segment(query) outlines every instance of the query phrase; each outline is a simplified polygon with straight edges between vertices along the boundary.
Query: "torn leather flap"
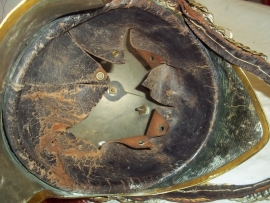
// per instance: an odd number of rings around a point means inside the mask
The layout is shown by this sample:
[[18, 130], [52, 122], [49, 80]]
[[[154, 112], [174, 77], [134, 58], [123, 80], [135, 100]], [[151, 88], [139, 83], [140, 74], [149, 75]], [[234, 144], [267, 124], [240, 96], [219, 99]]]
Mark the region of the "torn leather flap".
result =
[[[79, 47], [68, 33], [64, 33], [61, 37], [55, 39], [45, 47], [42, 52], [38, 54], [38, 55], [31, 65], [29, 70], [20, 70], [25, 72], [24, 83], [31, 85], [36, 85], [49, 86], [56, 85], [83, 84], [103, 85], [107, 85], [109, 81], [108, 75], [104, 69], [88, 54], [80, 47]], [[102, 80], [98, 80], [97, 75], [101, 71], [103, 75]]]
[[76, 43], [89, 53], [99, 58], [103, 59], [112, 63], [121, 64], [125, 63], [124, 48], [124, 44], [123, 40], [129, 28], [128, 26], [118, 26], [119, 20], [119, 16], [115, 15], [108, 19], [103, 19], [102, 16], [99, 18], [94, 18], [68, 31]]

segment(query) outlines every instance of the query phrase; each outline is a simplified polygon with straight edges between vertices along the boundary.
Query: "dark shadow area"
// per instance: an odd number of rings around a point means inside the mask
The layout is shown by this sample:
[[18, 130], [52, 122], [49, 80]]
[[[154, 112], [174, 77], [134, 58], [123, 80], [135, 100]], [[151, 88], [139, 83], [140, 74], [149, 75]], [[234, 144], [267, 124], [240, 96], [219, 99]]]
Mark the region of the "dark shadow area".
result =
[[270, 0], [244, 0], [247, 1], [255, 3], [260, 3], [261, 4], [270, 6]]
[[88, 53], [96, 62], [98, 62], [107, 73], [110, 73], [113, 67], [113, 64], [110, 62], [104, 60], [93, 55]]

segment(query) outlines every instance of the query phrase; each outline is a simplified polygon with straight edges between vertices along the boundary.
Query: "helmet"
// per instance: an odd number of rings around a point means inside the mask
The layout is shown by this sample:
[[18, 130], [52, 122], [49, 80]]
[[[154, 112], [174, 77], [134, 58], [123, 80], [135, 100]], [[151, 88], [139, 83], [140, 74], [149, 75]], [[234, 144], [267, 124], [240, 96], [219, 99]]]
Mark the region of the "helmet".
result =
[[[222, 186], [215, 196], [217, 186], [199, 185], [233, 168], [254, 154], [266, 144], [269, 132], [264, 114], [248, 81], [239, 66], [253, 73], [269, 84], [270, 67], [261, 54], [251, 50], [227, 36], [225, 31], [214, 25], [211, 16], [205, 8], [192, 1], [182, 1], [113, 0], [100, 8], [96, 8], [101, 2], [89, 1], [88, 5], [91, 9], [82, 11], [83, 2], [69, 3], [59, 11], [51, 10], [62, 15], [58, 17], [51, 17], [43, 22], [44, 16], [39, 17], [31, 23], [42, 22], [36, 27], [30, 24], [23, 40], [4, 37], [0, 49], [4, 48], [4, 44], [19, 42], [19, 50], [10, 55], [11, 49], [7, 50], [8, 61], [2, 62], [2, 66], [8, 71], [3, 88], [2, 117], [3, 126], [2, 135], [3, 143], [1, 160], [23, 180], [30, 182], [34, 192], [39, 192], [28, 201], [35, 201], [38, 196], [40, 201], [50, 197], [113, 197], [137, 200], [147, 199], [151, 195], [156, 195], [160, 198], [178, 201], [188, 200], [207, 200], [228, 197], [241, 197], [253, 191], [242, 187], [230, 193], [231, 186]], [[38, 12], [44, 2], [47, 7], [51, 4], [45, 1], [41, 1], [31, 6]], [[205, 193], [190, 194], [195, 186]], [[31, 9], [27, 19], [21, 22], [21, 26], [26, 25], [31, 17]], [[265, 188], [266, 181], [256, 186], [256, 190]]]

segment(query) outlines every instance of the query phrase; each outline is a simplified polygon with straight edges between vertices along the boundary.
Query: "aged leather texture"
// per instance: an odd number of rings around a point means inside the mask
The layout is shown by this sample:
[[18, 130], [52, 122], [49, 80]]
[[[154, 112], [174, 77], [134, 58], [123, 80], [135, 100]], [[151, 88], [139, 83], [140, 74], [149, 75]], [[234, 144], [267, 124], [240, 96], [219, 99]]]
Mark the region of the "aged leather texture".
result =
[[[4, 97], [3, 121], [8, 140], [13, 151], [22, 164], [34, 175], [51, 186], [68, 191], [91, 194], [111, 194], [136, 192], [151, 188], [166, 187], [193, 179], [212, 171], [228, 163], [252, 147], [259, 141], [260, 137], [255, 129], [258, 119], [256, 112], [250, 109], [251, 101], [240, 80], [226, 61], [212, 51], [194, 34], [190, 24], [186, 19], [151, 1], [139, 0], [134, 1], [116, 0], [97, 10], [63, 17], [53, 22], [39, 32], [36, 38], [31, 41], [19, 57], [10, 75]], [[98, 148], [89, 141], [78, 138], [66, 130], [80, 122], [88, 116], [107, 90], [110, 79], [96, 58], [118, 64], [125, 63], [125, 55], [123, 45], [123, 38], [127, 34], [132, 46], [151, 68], [142, 85], [148, 88], [153, 99], [163, 105], [155, 109], [157, 115], [152, 118], [147, 134], [123, 140], [113, 140]], [[97, 80], [95, 76], [97, 72], [102, 72], [106, 77], [102, 80]], [[239, 127], [237, 134], [231, 123]], [[142, 146], [136, 145], [144, 138]], [[115, 51], [119, 54], [116, 58], [112, 54]]]

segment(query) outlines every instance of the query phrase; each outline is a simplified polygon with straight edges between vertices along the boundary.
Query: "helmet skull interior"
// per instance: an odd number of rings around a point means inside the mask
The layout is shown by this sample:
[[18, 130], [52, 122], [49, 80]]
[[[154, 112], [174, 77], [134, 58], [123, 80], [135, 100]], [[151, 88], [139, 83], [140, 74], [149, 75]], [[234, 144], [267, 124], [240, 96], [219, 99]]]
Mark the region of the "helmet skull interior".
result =
[[[19, 162], [32, 174], [44, 183], [59, 190], [87, 195], [97, 195], [106, 196], [120, 194], [136, 199], [141, 195], [165, 193], [199, 184], [236, 166], [254, 154], [266, 144], [268, 137], [268, 128], [263, 114], [248, 83], [240, 69], [233, 65], [241, 66], [252, 72], [269, 83], [270, 65], [258, 54], [239, 46], [227, 39], [213, 28], [211, 22], [197, 10], [192, 1], [176, 1], [114, 0], [102, 8], [71, 14], [61, 17], [50, 23], [40, 30], [20, 53], [8, 74], [3, 99], [3, 129], [9, 145]], [[178, 201], [182, 199], [201, 199], [200, 194], [177, 191], [169, 194], [178, 196], [167, 199]], [[239, 194], [227, 191], [230, 186], [222, 186], [219, 191], [227, 190], [226, 197], [240, 197], [250, 192], [246, 190]], [[217, 199], [224, 196], [213, 196], [213, 192], [204, 192], [205, 199]], [[202, 190], [211, 187], [217, 190], [217, 186], [201, 186]], [[159, 197], [166, 199], [166, 194]]]

